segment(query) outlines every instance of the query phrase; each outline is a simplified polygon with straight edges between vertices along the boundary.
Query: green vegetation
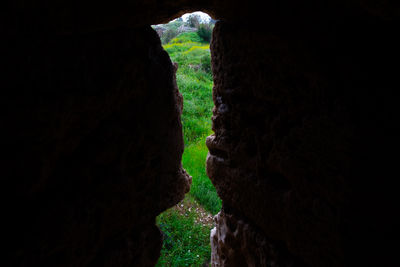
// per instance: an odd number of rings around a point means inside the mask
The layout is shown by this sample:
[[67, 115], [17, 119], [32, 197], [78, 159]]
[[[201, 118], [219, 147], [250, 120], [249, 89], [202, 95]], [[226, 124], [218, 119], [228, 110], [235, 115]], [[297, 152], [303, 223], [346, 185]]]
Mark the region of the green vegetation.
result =
[[[168, 43], [170, 44], [165, 45], [164, 48], [170, 47], [174, 44], [180, 43], [190, 45], [191, 42], [192, 43], [200, 43], [204, 42], [200, 36], [197, 33], [193, 32], [187, 32], [183, 34], [178, 35], [180, 36], [176, 38], [175, 38]], [[189, 44], [187, 44], [188, 42]]]
[[200, 16], [195, 14], [191, 14], [188, 19], [185, 23], [182, 18], [177, 19], [172, 21], [167, 24], [156, 25], [152, 26], [157, 32], [163, 44], [169, 43], [176, 37], [182, 33], [190, 32], [197, 33], [197, 37], [195, 42], [210, 42], [211, 38], [212, 30], [216, 21], [211, 19], [209, 22], [202, 21]]
[[188, 18], [188, 20], [187, 21], [190, 27], [193, 27], [197, 28], [199, 25], [201, 21], [201, 20], [200, 16], [195, 14], [191, 14]]
[[[178, 87], [184, 98], [184, 106], [181, 119], [183, 127], [185, 148], [182, 160], [182, 165], [192, 177], [192, 184], [190, 192], [181, 203], [163, 213], [157, 218], [157, 222], [164, 235], [164, 242], [159, 261], [157, 266], [200, 266], [210, 261], [210, 247], [209, 236], [212, 225], [212, 218], [221, 208], [221, 202], [210, 180], [206, 174], [205, 163], [208, 150], [205, 144], [206, 137], [212, 133], [211, 127], [212, 105], [212, 78], [210, 58], [209, 39], [205, 35], [201, 36], [198, 30], [179, 33], [175, 37], [164, 43], [164, 48], [169, 54], [172, 61], [178, 63], [178, 70], [176, 76]], [[211, 39], [212, 26], [210, 24], [210, 35]], [[181, 19], [178, 23], [184, 23]], [[198, 23], [198, 27], [204, 24]], [[196, 24], [195, 19], [191, 22]]]
[[186, 148], [183, 156], [182, 163], [184, 167], [187, 171], [193, 178], [190, 194], [198, 200], [206, 210], [210, 212], [214, 215], [220, 211], [221, 207], [221, 201], [216, 193], [215, 189], [210, 180], [207, 176], [205, 172], [205, 161], [208, 151], [207, 147], [204, 144], [204, 140], [201, 142], [197, 142], [193, 144]]
[[211, 120], [213, 104], [212, 101], [212, 78], [210, 62], [210, 55], [209, 44], [195, 42], [198, 38], [196, 33], [191, 32], [181, 34], [164, 47], [171, 57], [171, 60], [178, 63], [177, 82], [179, 89], [183, 96], [184, 100], [184, 107], [182, 115], [182, 120], [185, 144], [185, 148], [182, 160], [183, 166], [193, 178], [190, 194], [196, 198], [207, 210], [215, 214], [221, 209], [221, 202], [216, 193], [216, 191], [206, 174], [205, 169], [205, 161], [208, 150], [205, 144], [206, 137], [212, 133], [211, 128]]
[[210, 42], [212, 33], [212, 28], [210, 24], [200, 24], [198, 28], [197, 33], [204, 41]]
[[[179, 65], [176, 77], [179, 89], [183, 96], [184, 100], [184, 108], [182, 116], [182, 120], [185, 144], [185, 151], [190, 145], [200, 141], [205, 142], [205, 137], [211, 133], [211, 120], [213, 103], [212, 102], [212, 77], [210, 63], [210, 53], [208, 44], [193, 42], [194, 38], [190, 39], [191, 36], [196, 35], [196, 33], [183, 33], [176, 38], [174, 43], [167, 44], [164, 48], [170, 55], [171, 59]], [[191, 40], [183, 43], [178, 42], [181, 38]]]
[[204, 263], [210, 261], [210, 246], [209, 237], [212, 226], [210, 222], [201, 223], [200, 221], [199, 214], [202, 215], [201, 208], [194, 199], [189, 196], [177, 207], [169, 210], [158, 216], [157, 223], [163, 233], [164, 238], [163, 247], [160, 258], [156, 266], [200, 266]]

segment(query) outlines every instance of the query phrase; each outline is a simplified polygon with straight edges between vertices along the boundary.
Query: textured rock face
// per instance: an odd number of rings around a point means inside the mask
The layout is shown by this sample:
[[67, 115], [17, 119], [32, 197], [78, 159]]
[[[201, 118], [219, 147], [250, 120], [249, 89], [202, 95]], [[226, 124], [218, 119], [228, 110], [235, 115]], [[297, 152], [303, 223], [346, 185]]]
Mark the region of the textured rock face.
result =
[[216, 267], [221, 266], [266, 266], [306, 266], [300, 260], [295, 258], [287, 252], [284, 245], [268, 240], [262, 232], [251, 225], [231, 214], [227, 214], [224, 210], [214, 217], [216, 227], [212, 230], [210, 239], [212, 250], [211, 264]]
[[[397, 82], [393, 80], [394, 74], [390, 68], [378, 69], [390, 56], [386, 53], [380, 58], [374, 53], [367, 53], [381, 46], [370, 36], [377, 36], [376, 28], [363, 26], [350, 20], [347, 24], [312, 25], [289, 28], [283, 27], [250, 28], [234, 23], [219, 22], [214, 30], [212, 46], [212, 55], [215, 86], [213, 96], [215, 104], [213, 120], [214, 135], [207, 138], [207, 145], [210, 151], [207, 161], [207, 171], [223, 201], [223, 205], [230, 215], [222, 213], [217, 217], [217, 226], [213, 233], [213, 265], [218, 266], [236, 266], [233, 262], [238, 261], [237, 266], [267, 266], [271, 254], [265, 244], [272, 245], [297, 259], [290, 263], [275, 261], [274, 266], [338, 266], [379, 263], [389, 259], [381, 257], [390, 246], [386, 245], [384, 249], [367, 247], [371, 241], [384, 243], [385, 237], [374, 234], [383, 231], [381, 223], [374, 219], [370, 212], [387, 218], [386, 225], [393, 230], [394, 225], [386, 208], [393, 208], [392, 193], [385, 197], [385, 186], [376, 184], [369, 176], [379, 172], [377, 165], [383, 166], [385, 160], [376, 158], [376, 154], [382, 154], [382, 150], [370, 144], [389, 137], [380, 136], [373, 128], [380, 128], [377, 118], [391, 116], [387, 96], [381, 95], [383, 102], [372, 104], [376, 99], [371, 95], [360, 93], [358, 88], [373, 92], [377, 87], [377, 80], [382, 78], [387, 94], [392, 95]], [[247, 227], [257, 229], [259, 235], [270, 241], [257, 241], [245, 233]], [[380, 198], [372, 198], [368, 192], [375, 192]], [[385, 43], [396, 42], [390, 36]], [[389, 50], [393, 56], [394, 47], [390, 46]], [[387, 211], [379, 211], [378, 206]], [[389, 177], [385, 181], [391, 184]]]
[[[220, 23], [214, 31], [218, 38], [213, 41], [213, 66], [215, 73], [214, 99], [216, 105], [213, 119], [215, 135], [207, 139], [210, 155], [207, 160], [208, 172], [226, 206], [233, 209], [235, 214], [242, 214], [261, 229], [272, 240], [284, 241], [284, 245], [295, 255], [301, 255], [310, 264], [316, 266], [340, 266], [343, 262], [343, 253], [340, 249], [336, 212], [342, 213], [341, 208], [335, 205], [343, 202], [348, 187], [342, 174], [335, 172], [347, 167], [353, 130], [350, 123], [339, 129], [335, 124], [334, 118], [346, 124], [343, 107], [329, 103], [336, 102], [337, 96], [329, 93], [326, 83], [319, 76], [311, 58], [306, 63], [303, 56], [296, 53], [299, 40], [289, 40], [284, 36], [272, 32], [249, 29], [235, 25]], [[331, 162], [337, 163], [328, 174], [320, 170]], [[257, 266], [257, 262], [249, 265]]]
[[8, 78], [14, 81], [7, 89], [11, 95], [1, 104], [8, 112], [4, 120], [1, 143], [3, 157], [2, 168], [5, 185], [1, 189], [8, 216], [2, 231], [3, 240], [8, 240], [7, 251], [9, 259], [1, 266], [151, 266], [155, 264], [161, 245], [161, 236], [154, 224], [155, 217], [162, 211], [181, 200], [190, 187], [190, 180], [181, 167], [181, 157], [183, 146], [180, 117], [182, 101], [174, 80], [174, 70], [167, 54], [161, 47], [157, 34], [148, 26], [140, 29], [97, 33], [89, 36], [47, 37], [27, 37], [11, 43], [7, 58], [11, 71]]
[[398, 82], [399, 43], [397, 39], [399, 7], [390, 1], [351, 0], [311, 1], [282, 0], [265, 2], [266, 8], [260, 8], [259, 1], [198, 0], [160, 1], [135, 0], [101, 1], [19, 1], [6, 6], [1, 17], [0, 31], [4, 40], [1, 52], [1, 74], [0, 121], [1, 125], [0, 200], [2, 215], [0, 231], [3, 250], [0, 266], [152, 266], [157, 261], [162, 237], [153, 223], [157, 214], [178, 202], [189, 189], [190, 179], [179, 164], [183, 148], [180, 118], [182, 100], [174, 80], [174, 68], [149, 25], [165, 22], [187, 11], [204, 10], [220, 20], [213, 34], [212, 54], [215, 85], [213, 127], [216, 134], [206, 139], [210, 154], [207, 161], [207, 170], [223, 201], [223, 211], [216, 217], [217, 227], [212, 233], [213, 265], [218, 266], [393, 266], [397, 239], [394, 233], [399, 224], [396, 214], [399, 197], [396, 186], [398, 141]]

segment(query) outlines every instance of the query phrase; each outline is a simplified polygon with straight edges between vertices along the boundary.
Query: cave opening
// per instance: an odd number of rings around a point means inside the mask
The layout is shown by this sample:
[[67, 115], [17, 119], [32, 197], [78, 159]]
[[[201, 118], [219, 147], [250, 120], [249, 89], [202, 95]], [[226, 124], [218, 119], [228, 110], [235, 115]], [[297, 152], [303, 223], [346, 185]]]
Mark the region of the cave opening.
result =
[[[258, 1], [81, 1], [41, 1], [21, 1], [5, 6], [1, 29], [4, 47], [2, 57], [1, 137], [2, 215], [1, 237], [5, 250], [0, 266], [153, 266], [159, 257], [161, 246], [161, 233], [154, 223], [156, 215], [179, 201], [189, 189], [189, 178], [181, 169], [183, 139], [171, 61], [161, 46], [157, 34], [150, 27], [151, 22], [161, 23], [188, 10], [202, 8], [222, 20], [215, 25], [212, 43], [214, 88], [213, 136], [208, 139], [207, 171], [224, 202], [212, 240], [212, 261], [215, 266], [394, 266], [398, 223], [397, 163], [398, 129], [397, 116], [398, 68], [393, 68], [400, 59], [399, 42], [396, 37], [400, 15], [398, 4], [393, 1], [266, 1], [263, 8]], [[192, 248], [201, 247], [192, 233], [185, 238], [173, 239], [173, 233], [185, 233], [182, 223], [163, 224], [165, 246], [177, 256], [174, 266], [200, 265], [206, 260]], [[203, 72], [200, 62], [186, 68], [189, 73]], [[177, 75], [180, 79], [185, 68], [180, 64]], [[189, 92], [185, 97], [185, 107], [189, 106]], [[172, 251], [176, 243], [182, 249]], [[171, 217], [185, 214], [174, 212]], [[183, 246], [190, 241], [193, 247]], [[186, 167], [195, 180], [196, 176]]]
[[165, 24], [160, 24], [152, 26], [159, 36], [164, 48], [168, 53], [176, 69], [176, 80], [179, 90], [183, 97], [183, 109], [181, 117], [184, 140], [184, 152], [182, 156], [182, 166], [192, 178], [192, 183], [190, 191], [181, 202], [158, 216], [157, 224], [163, 233], [163, 246], [157, 266], [197, 266], [201, 265], [208, 266], [211, 258], [210, 237], [210, 231], [214, 227], [213, 216], [220, 211], [222, 204], [211, 181], [207, 176], [205, 167], [208, 150], [205, 143], [206, 137], [212, 134], [211, 123], [213, 104], [212, 98], [213, 78], [211, 64], [210, 44], [215, 21], [207, 13], [199, 12], [187, 13]]

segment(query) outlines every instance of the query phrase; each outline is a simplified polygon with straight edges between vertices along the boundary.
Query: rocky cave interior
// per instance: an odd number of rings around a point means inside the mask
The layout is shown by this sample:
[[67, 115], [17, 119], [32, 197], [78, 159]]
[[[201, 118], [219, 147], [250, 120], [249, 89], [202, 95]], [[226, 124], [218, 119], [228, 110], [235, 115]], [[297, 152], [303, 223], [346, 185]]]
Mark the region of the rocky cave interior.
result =
[[14, 2], [3, 9], [1, 28], [2, 37], [1, 154], [1, 239], [3, 250], [0, 266], [153, 266], [157, 261], [163, 238], [155, 223], [155, 217], [181, 200], [190, 187], [188, 176], [180, 165], [183, 146], [180, 116], [182, 101], [175, 83], [173, 66], [151, 25], [166, 22], [187, 12], [203, 10], [217, 20], [211, 44], [214, 82], [213, 95], [214, 104], [213, 127], [215, 135], [208, 137], [207, 172], [223, 202], [211, 239], [213, 266], [394, 266], [397, 260], [396, 237], [399, 195], [396, 184], [398, 141], [398, 99], [395, 95], [399, 88], [399, 3], [384, 0], [266, 1], [262, 7], [258, 1], [172, 0], [150, 1], [141, 0], [93, 1], [55, 1]]

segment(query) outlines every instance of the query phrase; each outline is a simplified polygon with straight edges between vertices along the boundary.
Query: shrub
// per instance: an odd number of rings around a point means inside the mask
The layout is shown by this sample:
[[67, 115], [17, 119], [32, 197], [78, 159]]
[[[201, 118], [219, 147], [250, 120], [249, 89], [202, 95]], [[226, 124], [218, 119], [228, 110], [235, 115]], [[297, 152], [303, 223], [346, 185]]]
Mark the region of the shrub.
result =
[[211, 40], [212, 33], [213, 27], [212, 28], [211, 24], [200, 24], [197, 30], [197, 33], [204, 41], [209, 43]]
[[165, 44], [167, 43], [177, 36], [179, 32], [178, 31], [178, 30], [174, 28], [170, 28], [166, 30], [162, 35], [161, 40], [163, 44]]

